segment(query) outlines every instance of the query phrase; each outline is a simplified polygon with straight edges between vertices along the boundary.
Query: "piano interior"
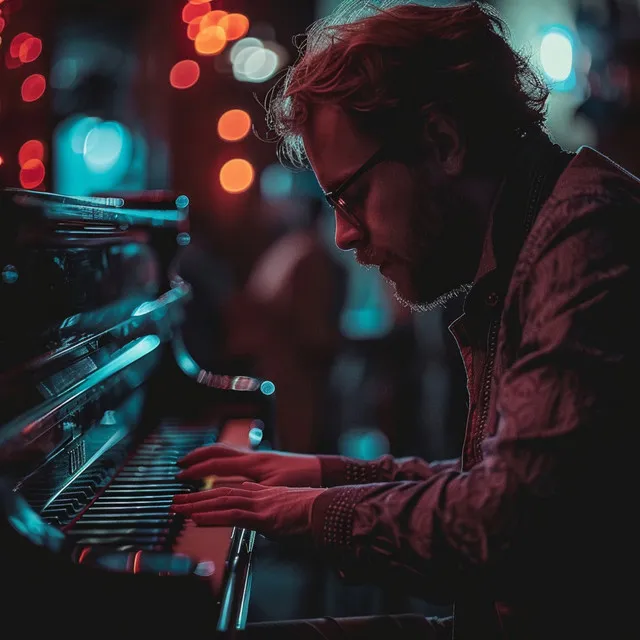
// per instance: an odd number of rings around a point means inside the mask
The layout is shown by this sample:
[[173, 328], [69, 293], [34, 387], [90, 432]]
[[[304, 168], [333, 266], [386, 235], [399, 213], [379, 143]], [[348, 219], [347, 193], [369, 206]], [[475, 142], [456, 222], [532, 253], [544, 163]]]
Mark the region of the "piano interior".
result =
[[273, 386], [258, 379], [202, 370], [183, 344], [181, 329], [192, 293], [189, 284], [171, 272], [172, 259], [188, 237], [188, 199], [184, 197], [82, 198], [8, 188], [0, 193], [0, 213], [4, 221], [0, 247], [2, 265], [0, 331], [0, 556], [7, 610], [28, 601], [38, 602], [36, 618], [22, 621], [26, 630], [80, 632], [84, 623], [117, 633], [137, 626], [146, 633], [166, 632], [170, 627], [228, 638], [245, 625], [250, 592], [252, 555], [256, 533], [238, 528], [196, 527], [191, 521], [169, 511], [174, 494], [199, 489], [176, 480], [177, 460], [195, 447], [221, 441], [256, 448], [269, 442], [274, 399]]

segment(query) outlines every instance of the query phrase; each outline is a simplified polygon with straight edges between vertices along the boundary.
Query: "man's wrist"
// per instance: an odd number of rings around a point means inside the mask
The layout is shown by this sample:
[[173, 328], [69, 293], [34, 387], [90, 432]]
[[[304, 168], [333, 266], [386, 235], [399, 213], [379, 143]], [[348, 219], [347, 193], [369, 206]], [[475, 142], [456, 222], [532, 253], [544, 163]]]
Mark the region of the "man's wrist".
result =
[[364, 461], [354, 460], [343, 456], [331, 455], [317, 455], [320, 464], [321, 474], [321, 486], [330, 487], [349, 485], [367, 484], [381, 481], [380, 474], [380, 465], [375, 461]]

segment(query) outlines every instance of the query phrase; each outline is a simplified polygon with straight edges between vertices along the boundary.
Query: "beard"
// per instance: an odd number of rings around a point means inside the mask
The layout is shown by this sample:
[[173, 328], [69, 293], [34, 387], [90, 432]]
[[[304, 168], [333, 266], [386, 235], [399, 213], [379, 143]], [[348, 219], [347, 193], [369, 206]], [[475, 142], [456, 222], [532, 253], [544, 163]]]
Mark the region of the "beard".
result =
[[[400, 304], [416, 312], [429, 311], [445, 307], [447, 303], [470, 290], [474, 276], [478, 268], [482, 251], [485, 231], [479, 223], [479, 217], [472, 204], [452, 184], [432, 185], [420, 187], [415, 199], [416, 205], [410, 217], [407, 242], [409, 258], [405, 266], [407, 273], [407, 291], [397, 282], [384, 278], [391, 284], [396, 298]], [[418, 180], [415, 184], [424, 185], [425, 181]]]

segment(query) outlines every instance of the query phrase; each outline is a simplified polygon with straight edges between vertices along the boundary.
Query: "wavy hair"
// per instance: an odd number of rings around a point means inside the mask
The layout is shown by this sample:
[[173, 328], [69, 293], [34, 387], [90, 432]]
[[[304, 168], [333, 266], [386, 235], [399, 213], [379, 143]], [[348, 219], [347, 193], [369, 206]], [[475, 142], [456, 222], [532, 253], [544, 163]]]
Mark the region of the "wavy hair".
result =
[[548, 89], [522, 55], [514, 51], [507, 42], [508, 34], [505, 24], [495, 11], [477, 2], [447, 6], [426, 6], [422, 3], [391, 0], [365, 3], [361, 0], [346, 0], [333, 14], [314, 23], [296, 42], [299, 54], [297, 62], [289, 68], [267, 95], [267, 126], [271, 139], [278, 143], [278, 154], [282, 162], [299, 168], [309, 166], [301, 136], [313, 106], [334, 103], [345, 109], [360, 129], [377, 137], [384, 131], [395, 131], [416, 121], [427, 108], [435, 107], [453, 116], [468, 141], [500, 143], [543, 127]]

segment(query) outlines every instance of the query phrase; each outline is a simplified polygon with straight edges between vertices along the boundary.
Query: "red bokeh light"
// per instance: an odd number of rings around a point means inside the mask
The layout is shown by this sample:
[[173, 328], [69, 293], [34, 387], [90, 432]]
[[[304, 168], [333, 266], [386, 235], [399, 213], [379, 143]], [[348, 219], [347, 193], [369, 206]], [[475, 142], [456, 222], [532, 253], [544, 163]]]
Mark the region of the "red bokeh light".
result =
[[187, 24], [203, 16], [211, 10], [210, 2], [206, 2], [198, 3], [188, 2], [184, 7], [182, 11], [182, 20]]
[[21, 147], [18, 153], [18, 161], [20, 166], [22, 167], [30, 160], [36, 160], [43, 161], [45, 151], [43, 142], [39, 140], [33, 139], [24, 143]]
[[200, 68], [197, 62], [193, 60], [182, 60], [174, 65], [170, 72], [170, 85], [177, 89], [186, 89], [195, 85], [199, 78], [200, 74]]
[[24, 41], [19, 48], [18, 57], [22, 63], [28, 63], [32, 62], [38, 58], [42, 51], [42, 42], [40, 38], [32, 37]]
[[38, 100], [43, 95], [46, 88], [46, 78], [41, 74], [32, 74], [26, 78], [22, 84], [21, 91], [21, 97], [26, 102], [32, 102]]
[[41, 160], [35, 159], [27, 161], [21, 169], [19, 176], [21, 186], [26, 189], [34, 189], [42, 184], [46, 174], [45, 167]]
[[15, 36], [11, 41], [9, 48], [9, 54], [14, 58], [19, 58], [20, 46], [28, 40], [33, 37], [31, 33], [25, 32], [21, 32]]

